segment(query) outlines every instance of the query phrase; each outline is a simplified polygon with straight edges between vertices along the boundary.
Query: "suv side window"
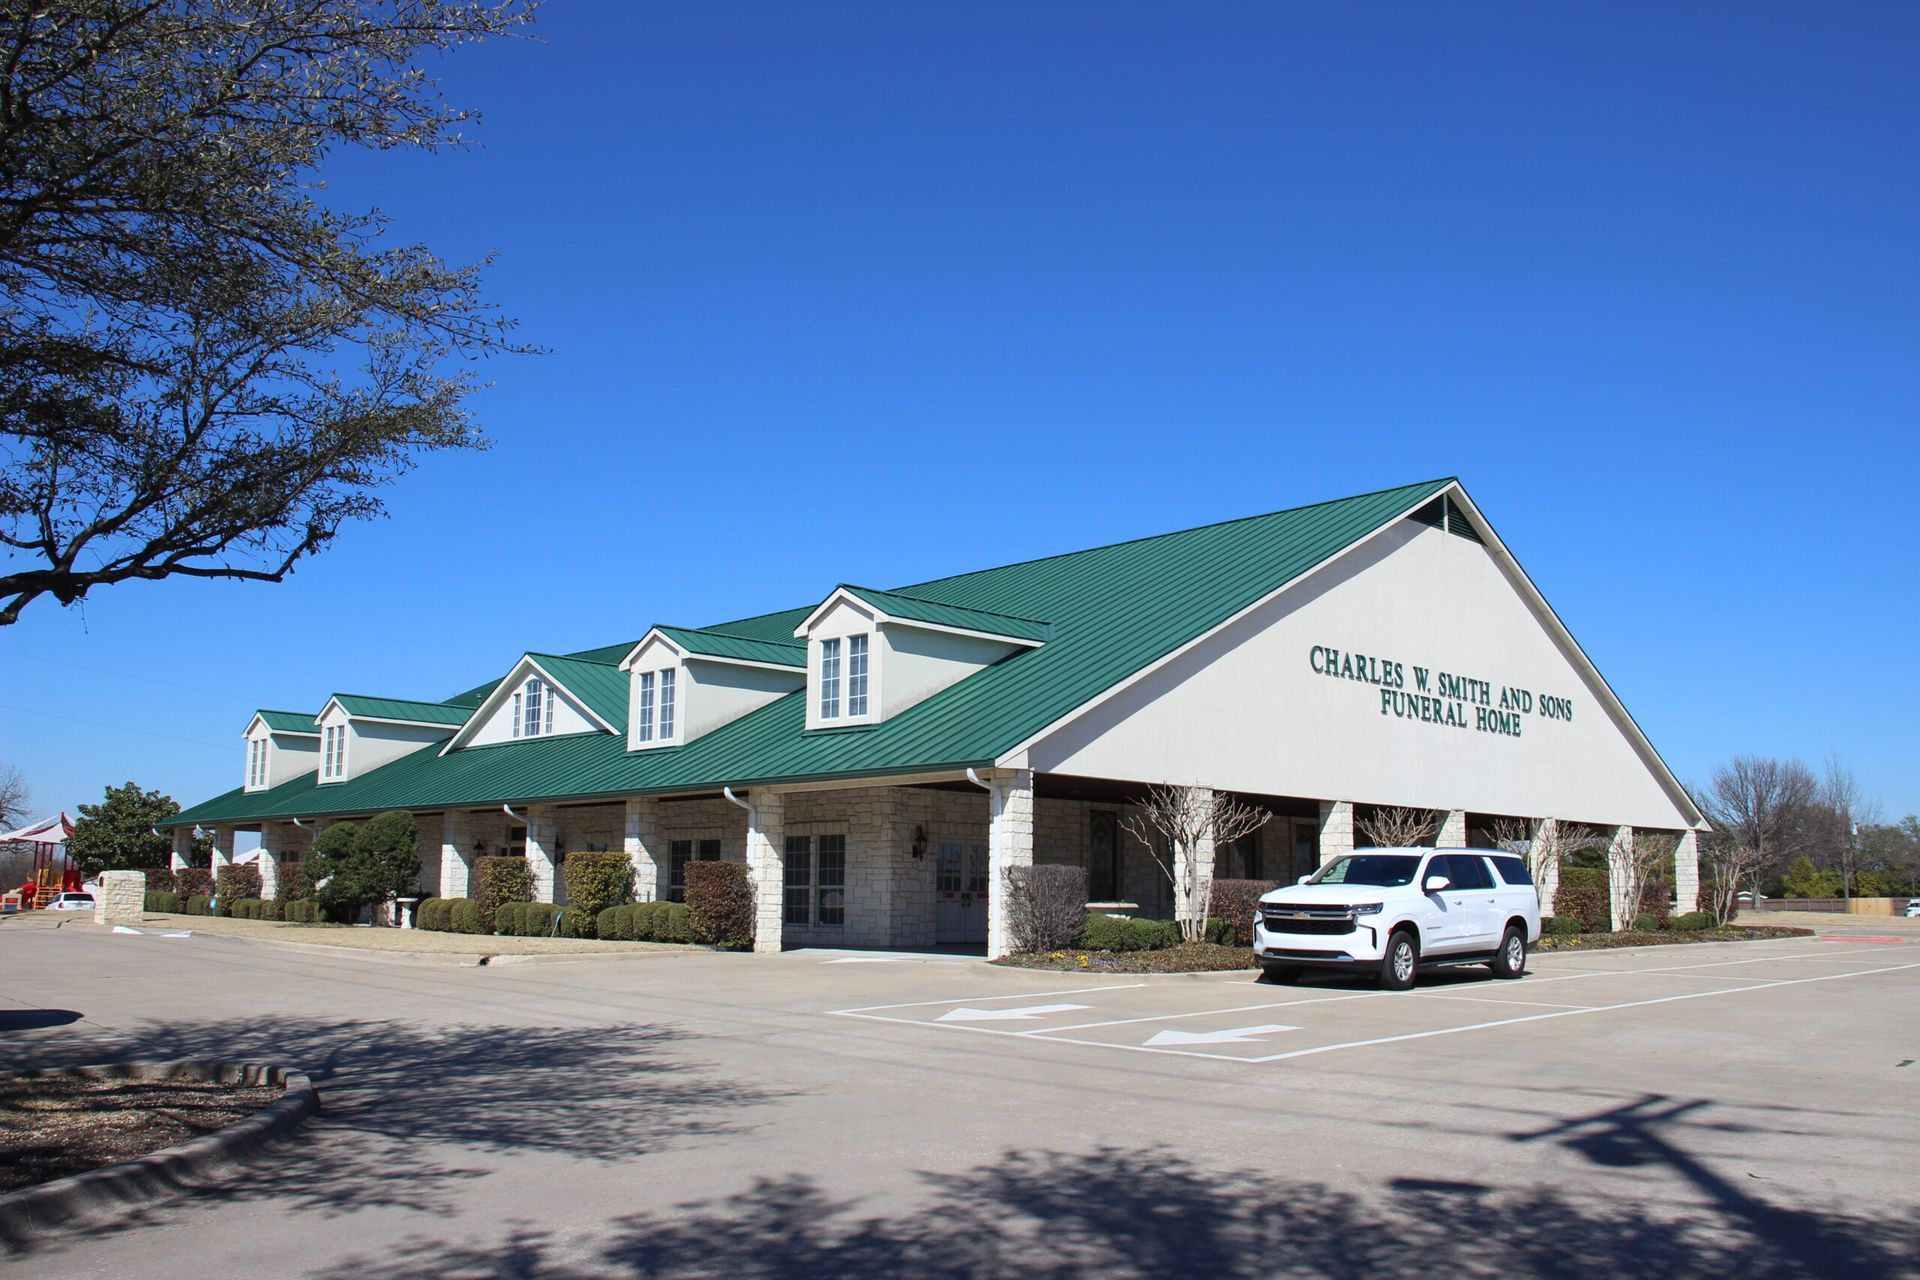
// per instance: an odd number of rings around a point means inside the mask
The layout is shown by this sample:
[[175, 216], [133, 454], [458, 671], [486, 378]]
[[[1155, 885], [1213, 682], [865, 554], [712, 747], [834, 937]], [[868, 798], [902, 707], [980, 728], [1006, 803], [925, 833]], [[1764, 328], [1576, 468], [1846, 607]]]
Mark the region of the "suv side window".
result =
[[1508, 886], [1532, 886], [1534, 881], [1524, 861], [1518, 858], [1493, 858], [1492, 863], [1498, 872], [1502, 881]]
[[1443, 873], [1448, 875], [1453, 889], [1475, 890], [1492, 888], [1494, 883], [1483, 859], [1475, 855], [1454, 854], [1446, 856], [1447, 870]]

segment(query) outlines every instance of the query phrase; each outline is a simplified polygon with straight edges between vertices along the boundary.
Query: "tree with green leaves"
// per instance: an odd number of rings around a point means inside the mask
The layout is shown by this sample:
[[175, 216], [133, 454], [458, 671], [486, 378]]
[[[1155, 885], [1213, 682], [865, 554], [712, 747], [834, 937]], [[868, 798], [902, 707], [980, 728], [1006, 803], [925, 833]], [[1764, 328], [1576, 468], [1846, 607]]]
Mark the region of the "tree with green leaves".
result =
[[277, 582], [349, 523], [383, 511], [376, 492], [429, 452], [484, 445], [464, 403], [476, 386], [471, 360], [520, 348], [479, 290], [480, 265], [449, 266], [420, 244], [388, 244], [383, 214], [330, 210], [314, 197], [320, 163], [338, 147], [433, 150], [459, 144], [468, 113], [447, 105], [421, 64], [472, 42], [513, 32], [532, 18], [526, 0], [43, 0], [0, 8], [0, 548], [0, 626], [45, 596], [69, 605], [99, 586], [178, 575]]
[[342, 822], [329, 827], [317, 835], [305, 867], [317, 886], [313, 897], [332, 920], [351, 919], [362, 907], [375, 906], [416, 890], [420, 872], [418, 836], [412, 814], [398, 810], [382, 813], [361, 824]]
[[130, 781], [118, 787], [108, 786], [100, 804], [78, 806], [78, 816], [65, 850], [88, 877], [107, 869], [147, 869], [165, 867], [171, 862], [172, 838], [166, 834], [155, 834], [154, 827], [178, 813], [181, 807], [168, 795], [144, 789]]

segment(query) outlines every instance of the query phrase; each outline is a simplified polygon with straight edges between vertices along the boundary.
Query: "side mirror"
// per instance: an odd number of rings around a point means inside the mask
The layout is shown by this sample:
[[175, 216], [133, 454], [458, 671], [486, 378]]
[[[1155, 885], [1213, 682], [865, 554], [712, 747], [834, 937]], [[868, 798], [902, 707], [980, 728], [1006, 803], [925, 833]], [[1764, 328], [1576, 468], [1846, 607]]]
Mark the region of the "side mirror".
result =
[[1296, 879], [1296, 884], [1303, 885], [1307, 883], [1311, 877], [1307, 875], [1302, 875]]
[[1451, 881], [1447, 876], [1436, 874], [1427, 876], [1423, 885], [1424, 891], [1429, 893], [1442, 891], [1450, 887]]

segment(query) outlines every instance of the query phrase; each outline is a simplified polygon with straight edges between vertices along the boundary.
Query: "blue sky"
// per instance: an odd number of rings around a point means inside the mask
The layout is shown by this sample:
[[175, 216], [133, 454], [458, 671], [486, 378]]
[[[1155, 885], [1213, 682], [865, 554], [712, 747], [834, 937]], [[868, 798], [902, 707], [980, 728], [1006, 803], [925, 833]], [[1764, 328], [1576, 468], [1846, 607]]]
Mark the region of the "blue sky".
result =
[[568, 650], [638, 637], [654, 621], [697, 624], [816, 601], [838, 580], [887, 585], [1456, 473], [1680, 775], [1695, 780], [1732, 752], [1848, 758], [1890, 818], [1920, 809], [1915, 739], [1920, 381], [1920, 7], [1889, 5], [656, 5], [553, 1], [537, 35], [461, 53], [437, 66], [451, 99], [484, 112], [479, 148], [436, 156], [339, 156], [328, 199], [388, 210], [395, 231], [459, 260], [496, 252], [489, 292], [550, 355], [491, 362], [477, 409], [496, 447], [429, 463], [388, 492], [391, 518], [354, 528], [282, 586], [175, 583], [113, 587], [72, 611], [44, 602], [0, 635], [0, 758], [26, 770], [40, 808], [71, 807], [128, 778], [192, 803], [240, 782], [240, 729], [255, 706], [316, 709], [331, 691], [441, 697], [500, 674], [523, 649]]

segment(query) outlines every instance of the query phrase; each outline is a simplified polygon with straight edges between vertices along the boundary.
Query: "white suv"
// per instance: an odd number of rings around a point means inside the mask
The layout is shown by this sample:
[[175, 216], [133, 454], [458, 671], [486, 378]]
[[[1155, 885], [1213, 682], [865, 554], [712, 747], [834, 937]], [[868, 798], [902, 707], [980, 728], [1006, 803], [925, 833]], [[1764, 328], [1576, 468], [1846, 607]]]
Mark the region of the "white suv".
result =
[[1488, 964], [1498, 978], [1519, 978], [1524, 971], [1529, 946], [1540, 937], [1539, 903], [1529, 870], [1520, 856], [1489, 850], [1404, 848], [1360, 850], [1336, 859], [1292, 887], [1272, 891], [1262, 896], [1254, 921], [1253, 951], [1267, 981], [1290, 982], [1306, 971], [1377, 972], [1382, 986], [1393, 991], [1412, 988], [1421, 965]]

